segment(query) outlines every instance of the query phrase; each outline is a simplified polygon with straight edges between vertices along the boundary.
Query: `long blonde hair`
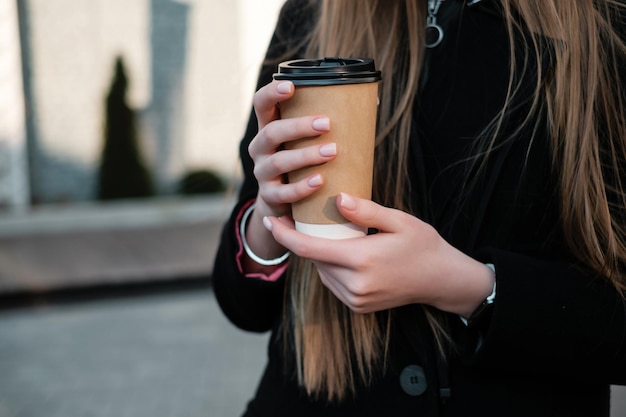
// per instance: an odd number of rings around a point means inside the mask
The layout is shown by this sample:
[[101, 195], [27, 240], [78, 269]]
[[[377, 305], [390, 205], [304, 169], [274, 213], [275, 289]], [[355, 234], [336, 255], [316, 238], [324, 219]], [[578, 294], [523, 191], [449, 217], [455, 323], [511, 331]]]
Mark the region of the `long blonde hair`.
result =
[[[620, 82], [617, 62], [626, 58], [626, 47], [611, 26], [623, 8], [615, 0], [500, 0], [509, 33], [512, 60], [526, 60], [549, 53], [555, 66], [549, 76], [539, 71], [530, 115], [524, 122], [529, 124], [544, 102], [551, 135], [554, 166], [558, 167], [561, 199], [562, 228], [572, 251], [584, 265], [606, 278], [622, 293], [626, 288], [626, 232], [623, 227], [626, 197], [620, 177], [626, 157], [626, 136], [624, 96]], [[319, 5], [317, 22], [308, 42], [307, 56], [372, 56], [385, 76], [381, 84], [374, 191], [374, 198], [383, 204], [411, 212], [407, 163], [412, 113], [424, 52], [426, 1], [404, 0], [321, 0]], [[298, 378], [309, 394], [333, 400], [344, 398], [359, 384], [368, 384], [373, 376], [384, 369], [390, 331], [389, 316], [385, 313], [358, 314], [349, 310], [322, 284], [313, 265], [305, 259], [294, 259], [290, 265], [285, 300], [285, 335], [293, 341]], [[482, 155], [488, 155], [518, 87], [513, 80], [520, 78], [511, 69], [506, 105], [493, 122], [491, 143]], [[435, 337], [441, 349], [446, 338], [444, 326], [426, 310]], [[526, 33], [530, 47], [526, 53], [516, 54], [513, 33]], [[542, 39], [550, 39], [548, 48]]]

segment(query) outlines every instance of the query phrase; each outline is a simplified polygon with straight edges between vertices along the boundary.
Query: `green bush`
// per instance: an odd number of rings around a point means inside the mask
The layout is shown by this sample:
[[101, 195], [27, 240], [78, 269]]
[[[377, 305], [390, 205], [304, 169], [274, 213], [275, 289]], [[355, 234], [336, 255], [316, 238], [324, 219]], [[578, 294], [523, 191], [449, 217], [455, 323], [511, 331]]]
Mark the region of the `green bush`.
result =
[[183, 195], [191, 195], [208, 194], [222, 192], [226, 189], [224, 182], [218, 174], [210, 170], [196, 170], [186, 173], [181, 180], [179, 186], [179, 193]]

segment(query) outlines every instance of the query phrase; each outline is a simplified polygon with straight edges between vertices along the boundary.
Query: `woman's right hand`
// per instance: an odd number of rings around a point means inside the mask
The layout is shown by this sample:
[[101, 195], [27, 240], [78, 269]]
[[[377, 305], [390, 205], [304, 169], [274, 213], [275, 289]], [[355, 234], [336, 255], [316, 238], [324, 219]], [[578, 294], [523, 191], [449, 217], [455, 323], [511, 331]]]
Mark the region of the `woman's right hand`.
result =
[[[316, 115], [281, 120], [279, 104], [293, 96], [295, 89], [291, 81], [275, 81], [263, 87], [255, 94], [253, 103], [258, 122], [258, 133], [247, 148], [254, 163], [254, 173], [259, 186], [255, 209], [249, 220], [246, 236], [249, 246], [255, 253], [263, 258], [270, 259], [281, 255], [285, 250], [262, 225], [263, 216], [279, 216], [290, 215], [291, 209], [290, 204], [308, 196], [320, 188], [325, 179], [319, 174], [314, 174], [300, 181], [288, 184], [284, 182], [285, 174], [303, 167], [322, 164], [335, 158], [337, 151], [335, 143], [329, 143], [291, 150], [280, 150], [284, 143], [308, 137], [318, 136], [331, 130], [328, 116]], [[256, 264], [248, 262], [247, 266], [255, 270], [250, 272], [257, 272]]]

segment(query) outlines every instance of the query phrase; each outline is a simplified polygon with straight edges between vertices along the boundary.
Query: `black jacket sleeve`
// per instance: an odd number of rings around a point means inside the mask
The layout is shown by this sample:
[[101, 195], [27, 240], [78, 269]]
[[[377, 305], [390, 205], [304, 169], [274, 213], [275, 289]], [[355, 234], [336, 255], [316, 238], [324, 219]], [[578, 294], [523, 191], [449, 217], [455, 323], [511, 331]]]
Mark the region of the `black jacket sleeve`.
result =
[[[470, 230], [477, 223], [476, 249], [468, 251], [480, 261], [493, 263], [496, 268], [497, 293], [491, 314], [476, 330], [482, 335], [481, 347], [476, 351], [476, 344], [472, 342], [463, 347], [471, 364], [483, 372], [525, 376], [531, 375], [547, 380], [577, 380], [583, 383], [626, 384], [626, 303], [619, 292], [607, 278], [583, 265], [572, 253], [560, 219], [560, 196], [557, 179], [549, 163], [549, 153], [538, 142], [548, 143], [547, 138], [536, 137], [537, 143], [529, 148], [523, 141], [513, 146], [506, 156], [500, 154], [501, 169], [489, 177], [495, 184], [491, 192], [482, 187], [472, 200], [483, 201], [487, 198], [488, 204], [484, 216], [468, 216], [470, 226], [458, 230]], [[461, 233], [459, 241], [468, 237]]]
[[474, 365], [489, 371], [523, 375], [543, 375], [547, 378], [567, 378], [592, 383], [626, 384], [626, 303], [611, 283], [571, 262], [538, 259], [518, 252], [492, 249], [488, 251], [490, 260], [497, 265], [497, 296], [488, 325], [482, 329], [484, 338], [478, 353], [470, 352], [469, 356]]
[[[516, 246], [487, 249], [485, 259], [497, 265], [497, 295], [490, 321], [486, 327], [481, 350], [471, 356], [476, 365], [493, 370], [518, 373], [522, 375], [530, 373], [551, 377], [558, 376], [588, 383], [626, 384], [626, 300], [609, 280], [586, 268], [568, 252], [563, 234], [557, 232], [556, 236], [547, 234], [543, 239], [535, 239], [534, 248]], [[543, 213], [544, 222], [524, 223], [526, 229], [537, 227], [545, 230], [561, 222], [558, 213], [548, 215]], [[616, 219], [625, 228], [622, 200], [610, 205], [621, 208], [612, 213]], [[614, 22], [617, 31], [622, 37], [626, 32], [626, 21], [623, 16]], [[626, 72], [621, 71], [616, 82], [624, 86]], [[513, 229], [504, 217], [495, 223]], [[623, 58], [616, 63], [623, 68]], [[607, 173], [606, 181], [614, 181]], [[491, 219], [499, 215], [492, 211]], [[626, 178], [622, 171], [622, 183]], [[512, 234], [525, 233], [519, 230]]]
[[[284, 281], [283, 277], [274, 282], [247, 277], [240, 272], [236, 260], [236, 254], [241, 250], [236, 230], [237, 218], [243, 207], [257, 196], [258, 184], [253, 174], [253, 162], [246, 149], [258, 130], [256, 116], [252, 110], [244, 137], [240, 144], [240, 156], [244, 176], [243, 183], [239, 192], [239, 200], [224, 228], [214, 264], [212, 280], [215, 294], [218, 302], [225, 315], [237, 326], [245, 330], [256, 331], [265, 331], [270, 329], [281, 312]], [[257, 89], [271, 82], [278, 62], [289, 59], [295, 59], [301, 55], [305, 44], [308, 32], [315, 16], [315, 4], [305, 0], [288, 0], [282, 8], [258, 80]]]

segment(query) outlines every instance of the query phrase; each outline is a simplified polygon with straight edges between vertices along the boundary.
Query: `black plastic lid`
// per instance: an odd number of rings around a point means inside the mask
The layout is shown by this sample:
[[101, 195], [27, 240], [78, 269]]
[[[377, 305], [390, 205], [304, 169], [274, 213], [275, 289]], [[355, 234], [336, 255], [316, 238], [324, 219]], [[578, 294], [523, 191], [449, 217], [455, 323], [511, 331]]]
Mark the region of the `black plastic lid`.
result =
[[381, 72], [375, 69], [375, 65], [373, 60], [368, 58], [349, 58], [327, 57], [322, 59], [305, 59], [288, 61], [279, 64], [278, 69], [278, 73], [273, 74], [274, 80], [290, 80], [297, 86], [316, 86], [350, 84], [355, 84], [376, 82], [381, 80]]

